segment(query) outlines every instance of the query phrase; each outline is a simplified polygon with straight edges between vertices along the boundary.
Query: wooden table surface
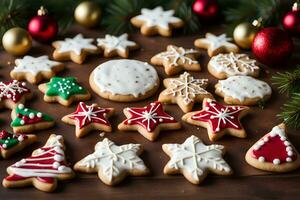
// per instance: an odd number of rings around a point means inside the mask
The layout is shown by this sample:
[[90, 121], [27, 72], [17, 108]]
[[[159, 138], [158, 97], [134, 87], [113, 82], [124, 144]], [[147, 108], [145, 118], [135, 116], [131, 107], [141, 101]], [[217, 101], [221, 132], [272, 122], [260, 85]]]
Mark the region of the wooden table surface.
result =
[[[266, 104], [265, 108], [252, 107], [252, 112], [243, 118], [242, 122], [248, 135], [247, 139], [241, 139], [227, 136], [216, 142], [225, 146], [227, 150], [225, 158], [234, 171], [233, 175], [229, 177], [211, 174], [199, 185], [191, 185], [182, 175], [172, 176], [163, 175], [163, 168], [169, 158], [162, 150], [161, 146], [165, 143], [181, 143], [188, 137], [193, 134], [199, 137], [207, 144], [212, 144], [208, 139], [206, 129], [183, 123], [183, 129], [176, 131], [166, 131], [161, 133], [157, 141], [151, 142], [147, 140], [137, 132], [121, 132], [117, 130], [117, 126], [125, 117], [122, 112], [123, 108], [129, 106], [143, 106], [156, 99], [163, 86], [159, 90], [154, 97], [137, 103], [117, 103], [105, 100], [97, 96], [91, 89], [88, 82], [90, 72], [100, 64], [108, 60], [98, 55], [87, 57], [85, 63], [81, 65], [70, 62], [65, 62], [66, 68], [59, 76], [76, 76], [80, 83], [92, 93], [92, 99], [88, 103], [95, 102], [104, 107], [112, 107], [116, 108], [116, 114], [110, 119], [113, 127], [113, 132], [104, 135], [119, 145], [129, 143], [139, 143], [143, 145], [145, 150], [141, 157], [152, 173], [145, 177], [128, 177], [120, 184], [114, 187], [105, 186], [98, 178], [96, 174], [85, 174], [77, 173], [76, 178], [66, 182], [59, 182], [57, 190], [51, 194], [39, 191], [32, 187], [17, 189], [6, 189], [0, 186], [0, 199], [54, 199], [80, 199], [84, 198], [91, 199], [151, 199], [155, 198], [166, 199], [184, 199], [188, 198], [199, 199], [233, 198], [256, 199], [297, 199], [300, 194], [299, 184], [300, 180], [300, 170], [284, 174], [274, 174], [261, 171], [248, 165], [243, 157], [250, 146], [280, 122], [276, 117], [285, 99], [284, 95], [279, 95], [275, 87], [273, 87], [273, 96]], [[36, 98], [26, 104], [30, 107], [49, 114], [56, 119], [56, 126], [48, 130], [35, 132], [39, 139], [37, 143], [16, 154], [8, 160], [0, 160], [0, 178], [7, 176], [6, 168], [17, 161], [30, 155], [33, 150], [42, 146], [51, 133], [62, 134], [65, 139], [67, 150], [66, 154], [68, 160], [72, 165], [94, 150], [94, 145], [104, 138], [100, 136], [100, 131], [95, 131], [80, 140], [75, 137], [75, 127], [67, 125], [61, 122], [61, 117], [76, 110], [76, 103], [69, 107], [65, 107], [59, 104], [49, 104], [43, 101], [41, 92], [39, 92], [36, 85], [30, 85]], [[209, 28], [196, 35], [186, 37], [177, 32], [173, 38], [151, 37], [145, 37], [136, 32], [131, 38], [140, 44], [142, 49], [130, 54], [130, 58], [148, 62], [153, 55], [164, 50], [169, 43], [189, 48], [193, 47], [193, 41], [207, 32]], [[14, 65], [14, 57], [1, 50], [0, 55], [0, 80], [10, 80], [9, 73]], [[207, 70], [208, 57], [206, 51], [201, 50], [202, 54], [200, 61], [202, 68], [201, 72], [191, 73], [198, 78], [208, 78], [210, 84], [208, 90], [214, 94], [214, 86], [217, 80], [210, 75]], [[49, 45], [35, 43], [29, 54], [34, 56], [47, 55], [52, 56], [53, 48]], [[71, 36], [81, 32], [87, 37], [99, 37], [104, 35], [98, 30], [88, 30], [75, 26], [66, 35]], [[283, 65], [281, 70], [262, 66], [262, 72], [259, 78], [270, 83], [270, 78], [275, 71], [282, 71], [288, 67]], [[11, 131], [9, 125], [11, 121], [10, 116], [11, 111], [7, 109], [0, 112], [1, 128]], [[289, 138], [298, 150], [300, 150], [300, 132], [295, 130], [289, 130]], [[179, 121], [183, 113], [177, 105], [167, 105], [165, 109]], [[292, 66], [300, 62], [299, 55], [294, 55], [288, 65]], [[162, 67], [156, 67], [162, 81], [166, 76]], [[296, 45], [299, 53], [299, 41], [296, 41]], [[219, 27], [212, 27], [212, 30], [223, 29]], [[195, 109], [201, 109], [200, 103]], [[223, 99], [217, 98], [221, 103]], [[217, 33], [221, 31], [211, 31]]]

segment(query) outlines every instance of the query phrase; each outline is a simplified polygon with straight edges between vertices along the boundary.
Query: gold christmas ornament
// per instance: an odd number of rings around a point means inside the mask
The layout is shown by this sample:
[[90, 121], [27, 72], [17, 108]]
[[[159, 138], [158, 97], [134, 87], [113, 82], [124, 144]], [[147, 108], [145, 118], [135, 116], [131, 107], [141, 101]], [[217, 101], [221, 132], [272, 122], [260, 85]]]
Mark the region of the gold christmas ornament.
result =
[[13, 55], [18, 56], [26, 54], [30, 49], [32, 46], [32, 39], [29, 33], [24, 29], [17, 27], [13, 28], [12, 28], [5, 32], [2, 39], [2, 44], [5, 50], [9, 53]]
[[99, 6], [95, 3], [90, 1], [84, 1], [77, 6], [74, 13], [75, 20], [81, 25], [85, 27], [92, 27], [96, 26], [99, 22], [101, 17], [101, 10]]

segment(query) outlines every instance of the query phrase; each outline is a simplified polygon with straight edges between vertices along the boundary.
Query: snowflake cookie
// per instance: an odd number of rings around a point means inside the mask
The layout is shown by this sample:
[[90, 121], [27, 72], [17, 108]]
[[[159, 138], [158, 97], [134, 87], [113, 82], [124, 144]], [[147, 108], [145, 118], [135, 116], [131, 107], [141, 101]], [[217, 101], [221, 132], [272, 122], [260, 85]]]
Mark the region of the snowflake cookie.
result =
[[131, 22], [134, 26], [139, 27], [141, 27], [141, 32], [143, 35], [150, 36], [154, 35], [159, 34], [163, 36], [168, 37], [172, 35], [172, 29], [175, 28], [180, 28], [184, 25], [183, 21], [179, 18], [173, 16], [174, 14], [174, 10], [170, 10], [164, 11], [162, 7], [159, 6], [151, 10], [151, 9], [144, 8], [141, 10], [141, 14], [132, 18], [131, 17]]
[[118, 129], [124, 131], [131, 131], [136, 130], [146, 138], [151, 141], [154, 141], [158, 137], [160, 130], [175, 130], [181, 128], [181, 124], [178, 122], [171, 116], [164, 111], [162, 103], [158, 102], [154, 102], [143, 108], [125, 108], [123, 111], [127, 119], [120, 124], [119, 123]]
[[118, 36], [108, 35], [110, 34], [105, 35], [105, 38], [98, 38], [97, 40], [97, 44], [103, 51], [104, 49], [104, 57], [113, 57], [118, 55], [124, 58], [128, 58], [130, 49], [131, 50], [134, 50], [139, 48], [138, 44], [132, 41], [129, 41], [128, 39], [128, 35], [129, 34], [125, 33], [120, 36], [116, 37]]
[[226, 54], [219, 54], [211, 58], [208, 64], [208, 71], [215, 77], [219, 79], [225, 79], [231, 76], [240, 75], [258, 77], [259, 75], [260, 68], [256, 65], [256, 60], [252, 59], [251, 60], [247, 54], [240, 54], [232, 53], [233, 52]]
[[167, 88], [159, 94], [159, 101], [165, 103], [177, 103], [180, 108], [181, 108], [183, 112], [190, 112], [196, 102], [202, 102], [204, 98], [213, 98], [212, 94], [206, 91], [205, 88], [207, 87], [208, 83], [208, 79], [196, 79], [188, 73], [186, 71], [177, 78], [168, 78], [163, 81], [164, 85]]
[[63, 137], [60, 135], [51, 134], [49, 138], [44, 146], [34, 151], [31, 156], [23, 159], [8, 167], [7, 171], [9, 175], [2, 182], [4, 187], [9, 188], [15, 188], [24, 187], [32, 185], [39, 190], [47, 192], [51, 192], [55, 190], [57, 186], [57, 180], [65, 180], [73, 178], [75, 174], [72, 170], [68, 165], [66, 161], [65, 154], [65, 147]]
[[53, 102], [57, 102], [65, 106], [69, 106], [75, 101], [84, 101], [90, 99], [91, 96], [89, 92], [77, 83], [77, 79], [73, 77], [54, 77], [50, 79], [50, 82], [42, 84], [41, 83], [38, 87], [41, 92], [44, 93], [44, 101], [49, 103]]
[[77, 107], [76, 111], [63, 117], [62, 121], [68, 124], [75, 125], [76, 127], [76, 137], [80, 138], [87, 134], [88, 133], [93, 130], [99, 130], [107, 132], [111, 132], [112, 128], [108, 120], [109, 117], [114, 113], [114, 109], [112, 108], [102, 108], [100, 107], [96, 104], [88, 105], [83, 102], [80, 102]]
[[83, 63], [87, 55], [100, 53], [100, 51], [97, 46], [93, 44], [94, 39], [90, 38], [84, 38], [81, 33], [72, 38], [66, 38], [65, 40], [61, 41], [56, 41], [52, 43], [52, 44], [55, 49], [53, 53], [53, 57], [55, 60], [62, 61], [71, 60], [76, 63], [81, 64]]
[[25, 82], [20, 82], [16, 80], [10, 80], [12, 81], [2, 82], [1, 80], [0, 85], [0, 109], [3, 108], [14, 109], [17, 105], [21, 103], [25, 103], [25, 101], [30, 99], [32, 98], [32, 94], [29, 88], [27, 87]]
[[168, 45], [167, 47], [167, 51], [158, 54], [151, 58], [151, 63], [157, 65], [163, 65], [165, 69], [166, 74], [169, 75], [174, 75], [179, 73], [184, 70], [196, 71], [200, 71], [201, 69], [199, 62], [197, 60], [200, 56], [200, 52], [196, 50], [192, 49], [185, 49], [182, 47], [178, 47], [174, 45]]
[[240, 122], [240, 119], [248, 113], [249, 108], [244, 106], [229, 106], [223, 105], [214, 100], [207, 98], [203, 100], [202, 110], [188, 113], [183, 116], [182, 120], [194, 125], [203, 127], [207, 128], [209, 139], [212, 141], [216, 141], [224, 135], [229, 134], [236, 137], [242, 138], [246, 138], [246, 133], [243, 127]]
[[286, 131], [285, 124], [281, 124], [276, 126], [268, 133], [256, 142], [247, 152], [245, 157], [247, 162], [252, 166], [259, 169], [267, 171], [276, 172], [288, 172], [296, 169], [300, 167], [300, 156], [296, 149], [291, 143], [287, 137]]
[[265, 82], [254, 78], [249, 76], [232, 76], [224, 80], [219, 80], [215, 87], [216, 88], [215, 93], [220, 96], [225, 98], [224, 99], [225, 103], [229, 104], [244, 105], [255, 105], [259, 103], [260, 102], [265, 102], [271, 97], [272, 91], [271, 87]]
[[28, 135], [22, 134], [17, 134], [11, 133], [7, 131], [3, 130], [1, 130], [0, 133], [0, 155], [5, 159], [16, 153], [22, 150], [27, 146], [28, 146], [37, 141], [37, 137], [34, 135], [26, 134]]
[[205, 38], [202, 38], [195, 40], [194, 45], [197, 47], [207, 49], [209, 57], [214, 56], [220, 53], [232, 52], [235, 53], [239, 52], [239, 50], [238, 46], [230, 42], [228, 42], [232, 40], [231, 38], [227, 38], [226, 34], [222, 34], [218, 36], [214, 35], [210, 33], [206, 33]]
[[205, 178], [209, 172], [212, 172], [219, 175], [231, 175], [232, 171], [230, 167], [222, 157], [225, 152], [224, 146], [220, 145], [206, 145], [196, 136], [193, 135], [187, 138], [183, 144], [164, 144], [162, 147], [164, 152], [169, 156], [170, 156], [170, 160], [164, 168], [164, 174], [183, 174], [186, 179], [190, 182], [194, 184], [200, 184]]
[[58, 72], [62, 71], [64, 68], [64, 64], [62, 63], [50, 60], [48, 56], [33, 57], [31, 56], [26, 56], [21, 59], [16, 59], [15, 63], [16, 65], [10, 74], [12, 78], [19, 80], [26, 80], [31, 83], [33, 84], [37, 84], [38, 83], [44, 79], [49, 79], [54, 76]]
[[75, 164], [74, 169], [77, 171], [88, 173], [98, 173], [98, 178], [106, 184], [111, 186], [119, 183], [128, 175], [136, 176], [140, 176], [147, 175], [149, 172], [143, 161], [139, 156], [143, 151], [143, 150], [140, 144], [128, 144], [120, 146], [117, 145], [113, 142], [106, 138], [99, 142], [95, 146], [95, 151], [84, 158]]

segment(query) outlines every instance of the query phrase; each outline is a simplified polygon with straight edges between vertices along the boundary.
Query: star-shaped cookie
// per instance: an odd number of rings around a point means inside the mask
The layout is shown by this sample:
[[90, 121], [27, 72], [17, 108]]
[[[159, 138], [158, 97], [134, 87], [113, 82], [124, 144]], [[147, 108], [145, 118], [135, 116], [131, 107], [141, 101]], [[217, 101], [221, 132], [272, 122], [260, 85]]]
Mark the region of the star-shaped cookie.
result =
[[226, 34], [222, 34], [218, 36], [214, 35], [210, 33], [206, 33], [205, 38], [202, 38], [195, 40], [194, 45], [197, 47], [207, 49], [208, 53], [208, 54], [210, 57], [216, 55], [220, 53], [227, 53], [231, 52], [235, 53], [239, 52], [239, 50], [238, 46], [230, 42], [232, 39], [227, 37]]
[[167, 88], [159, 94], [159, 101], [165, 103], [176, 103], [181, 108], [183, 112], [190, 112], [196, 102], [202, 102], [204, 98], [212, 98], [213, 100], [213, 95], [205, 90], [208, 84], [208, 80], [206, 79], [196, 79], [188, 73], [186, 71], [177, 78], [168, 78], [163, 81], [164, 85]]
[[184, 23], [183, 22], [180, 18], [172, 16], [174, 15], [174, 10], [170, 10], [164, 11], [162, 7], [159, 6], [151, 10], [151, 9], [144, 8], [141, 10], [141, 14], [132, 18], [131, 21], [132, 24], [137, 27], [141, 27], [141, 33], [144, 35], [149, 36], [159, 34], [168, 37], [172, 35], [172, 29], [175, 28], [179, 28], [183, 27]]
[[98, 173], [98, 178], [106, 184], [111, 186], [119, 183], [128, 175], [136, 176], [140, 176], [147, 175], [149, 172], [143, 161], [139, 156], [143, 151], [143, 150], [140, 144], [128, 144], [120, 146], [117, 145], [108, 139], [106, 137], [103, 141], [99, 142], [95, 145], [95, 152], [87, 156], [75, 164], [74, 169], [77, 171], [88, 173]]
[[16, 59], [15, 62], [16, 66], [14, 68], [10, 73], [10, 76], [15, 79], [20, 80], [26, 80], [31, 83], [33, 84], [37, 84], [38, 83], [44, 79], [49, 79], [54, 76], [58, 72], [62, 71], [64, 68], [64, 64], [62, 63], [50, 60], [48, 56], [33, 57], [31, 56], [26, 56], [21, 59]]
[[166, 74], [169, 75], [174, 75], [184, 70], [196, 71], [200, 71], [201, 69], [199, 62], [197, 60], [200, 56], [200, 52], [196, 50], [192, 49], [185, 49], [182, 47], [178, 47], [174, 45], [168, 45], [167, 47], [167, 51], [158, 54], [151, 58], [151, 63], [157, 65], [163, 65], [165, 69]]
[[72, 38], [66, 38], [65, 40], [61, 41], [56, 41], [52, 43], [52, 45], [55, 49], [54, 53], [53, 51], [53, 56], [55, 60], [62, 61], [71, 60], [76, 63], [81, 64], [83, 63], [87, 55], [100, 53], [100, 51], [97, 47], [97, 46], [93, 44], [94, 39], [90, 38], [84, 38], [81, 33]]
[[83, 102], [80, 102], [77, 107], [76, 111], [63, 117], [62, 121], [68, 124], [75, 125], [76, 127], [76, 137], [80, 138], [87, 134], [88, 133], [93, 130], [101, 130], [107, 132], [111, 132], [112, 128], [108, 120], [109, 117], [114, 113], [114, 109], [112, 108], [102, 108], [100, 107], [96, 104], [88, 105]]
[[172, 116], [168, 115], [163, 109], [162, 103], [158, 102], [154, 102], [143, 108], [125, 108], [123, 111], [127, 119], [120, 124], [119, 123], [118, 129], [124, 131], [131, 131], [136, 130], [140, 133], [146, 138], [151, 141], [154, 141], [158, 137], [160, 130], [175, 130], [181, 128], [181, 124], [175, 120]]
[[233, 173], [230, 167], [222, 157], [225, 152], [224, 146], [220, 145], [205, 145], [200, 139], [193, 135], [187, 138], [183, 144], [164, 144], [162, 147], [164, 151], [171, 159], [164, 168], [164, 174], [183, 174], [185, 178], [189, 181], [194, 184], [198, 184], [202, 182], [210, 171], [219, 175], [229, 175]]
[[229, 134], [236, 137], [242, 138], [246, 138], [246, 133], [243, 127], [240, 122], [240, 119], [248, 113], [249, 108], [244, 106], [229, 106], [223, 105], [214, 100], [207, 98], [203, 100], [202, 110], [188, 113], [183, 116], [182, 120], [194, 125], [203, 127], [207, 128], [209, 139], [212, 141], [216, 141], [224, 135]]
[[124, 58], [128, 58], [130, 49], [131, 50], [134, 50], [138, 48], [139, 48], [138, 44], [132, 41], [128, 40], [128, 35], [127, 33], [121, 34], [123, 35], [116, 37], [118, 36], [108, 35], [110, 34], [105, 35], [105, 38], [98, 38], [97, 40], [97, 44], [100, 48], [104, 50], [104, 57], [113, 57], [118, 55]]

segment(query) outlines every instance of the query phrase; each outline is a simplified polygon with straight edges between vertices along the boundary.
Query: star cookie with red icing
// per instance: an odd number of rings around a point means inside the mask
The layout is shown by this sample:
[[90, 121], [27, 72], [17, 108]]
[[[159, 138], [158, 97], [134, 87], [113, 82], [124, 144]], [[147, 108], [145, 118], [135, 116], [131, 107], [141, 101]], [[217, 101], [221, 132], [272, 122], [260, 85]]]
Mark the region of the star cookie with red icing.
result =
[[245, 158], [248, 163], [249, 164], [254, 167], [262, 170], [274, 172], [288, 172], [296, 169], [300, 167], [300, 158], [299, 154], [295, 148], [291, 143], [287, 137], [285, 126], [283, 123], [277, 126], [276, 126], [268, 133], [256, 142], [247, 152]]
[[246, 133], [243, 127], [240, 122], [241, 118], [249, 112], [249, 108], [245, 106], [229, 106], [223, 105], [214, 100], [207, 98], [205, 98], [203, 102], [203, 109], [200, 111], [191, 112], [186, 114], [182, 117], [182, 120], [194, 125], [203, 127], [207, 128], [209, 139], [212, 141], [216, 141], [224, 135], [229, 134], [236, 137], [242, 138], [246, 138]]
[[154, 141], [158, 137], [160, 130], [175, 130], [181, 128], [181, 124], [178, 122], [171, 116], [164, 111], [162, 103], [157, 101], [152, 103], [151, 103], [145, 107], [141, 108], [125, 108], [123, 111], [127, 119], [120, 124], [119, 123], [118, 129], [124, 131], [131, 131], [136, 130], [146, 138], [151, 141]]
[[68, 124], [75, 125], [76, 127], [76, 137], [80, 138], [89, 133], [90, 131], [95, 130], [101, 130], [107, 132], [111, 132], [112, 128], [108, 120], [109, 117], [114, 114], [114, 109], [112, 108], [102, 108], [100, 107], [96, 104], [88, 105], [83, 102], [80, 102], [77, 107], [76, 111], [63, 117], [62, 121]]

